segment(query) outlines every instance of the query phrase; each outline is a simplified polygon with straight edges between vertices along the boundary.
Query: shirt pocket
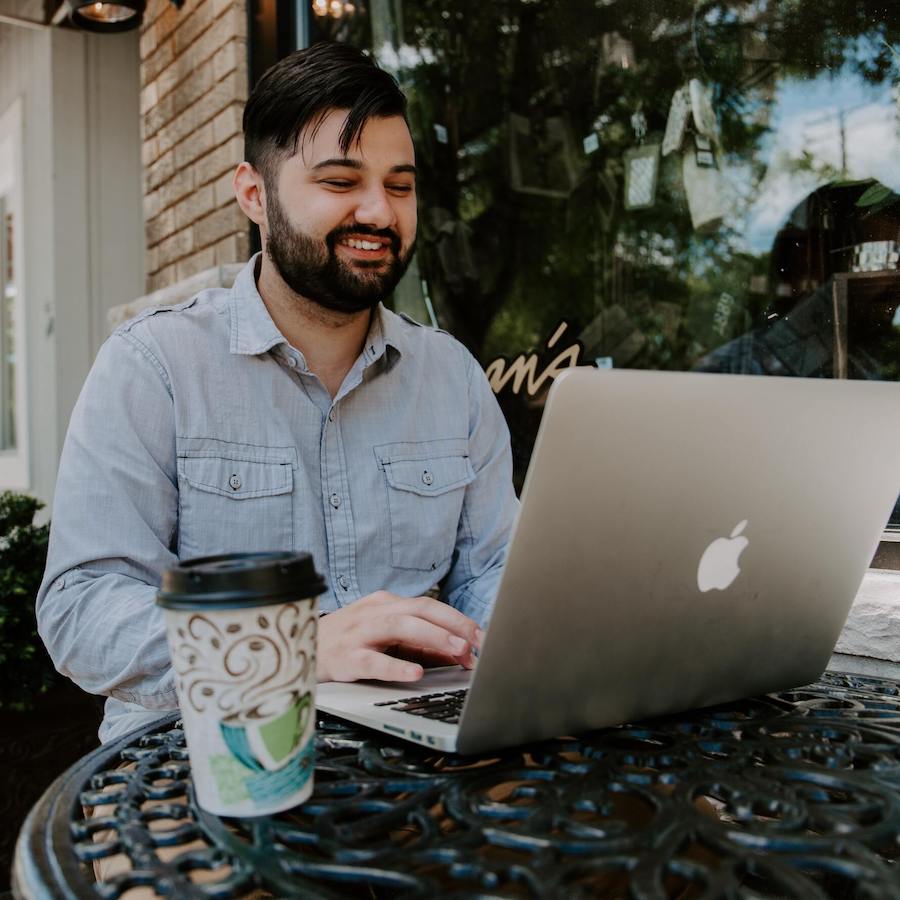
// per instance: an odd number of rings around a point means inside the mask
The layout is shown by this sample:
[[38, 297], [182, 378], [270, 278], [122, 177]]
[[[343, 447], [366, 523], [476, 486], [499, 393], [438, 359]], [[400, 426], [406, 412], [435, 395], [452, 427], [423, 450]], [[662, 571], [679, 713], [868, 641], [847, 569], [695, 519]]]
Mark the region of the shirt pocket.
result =
[[381, 445], [373, 448], [384, 477], [390, 521], [392, 566], [403, 569], [436, 570], [448, 561], [454, 550], [466, 487], [476, 478], [468, 456], [468, 444], [466, 440], [447, 439], [422, 442], [409, 442]]
[[259, 448], [247, 452], [239, 450], [213, 453], [192, 451], [178, 457], [179, 502], [180, 506], [178, 552], [181, 558], [236, 552], [257, 552], [293, 550], [293, 499], [294, 483], [292, 462], [282, 448]]

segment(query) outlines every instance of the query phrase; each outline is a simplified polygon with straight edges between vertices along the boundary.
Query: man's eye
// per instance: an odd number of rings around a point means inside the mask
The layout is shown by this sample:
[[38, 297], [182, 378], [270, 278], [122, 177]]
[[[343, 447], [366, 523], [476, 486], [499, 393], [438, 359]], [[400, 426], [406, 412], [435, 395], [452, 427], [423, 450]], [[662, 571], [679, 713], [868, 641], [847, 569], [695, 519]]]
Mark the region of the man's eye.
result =
[[350, 181], [342, 179], [326, 179], [320, 182], [334, 188], [344, 189], [352, 187], [353, 183]]
[[414, 186], [410, 184], [395, 184], [387, 186], [389, 190], [396, 193], [405, 194], [409, 194], [414, 190]]

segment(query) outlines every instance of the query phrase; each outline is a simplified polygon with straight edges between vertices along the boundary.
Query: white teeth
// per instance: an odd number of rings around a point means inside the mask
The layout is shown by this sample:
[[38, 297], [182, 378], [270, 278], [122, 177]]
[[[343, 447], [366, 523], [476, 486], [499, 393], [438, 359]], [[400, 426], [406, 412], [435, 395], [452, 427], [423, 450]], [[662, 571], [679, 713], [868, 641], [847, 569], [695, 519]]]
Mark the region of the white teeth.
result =
[[354, 239], [348, 239], [345, 243], [349, 246], [359, 250], [378, 250], [382, 247], [381, 243]]

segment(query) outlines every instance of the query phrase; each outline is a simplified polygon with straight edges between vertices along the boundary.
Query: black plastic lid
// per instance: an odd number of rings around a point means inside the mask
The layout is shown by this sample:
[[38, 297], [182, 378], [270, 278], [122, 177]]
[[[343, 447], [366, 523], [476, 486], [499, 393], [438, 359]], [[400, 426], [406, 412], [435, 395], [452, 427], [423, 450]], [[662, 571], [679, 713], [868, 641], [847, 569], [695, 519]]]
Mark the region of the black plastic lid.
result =
[[265, 553], [239, 553], [205, 557], [185, 560], [164, 572], [157, 600], [162, 607], [181, 610], [245, 608], [316, 597], [327, 588], [323, 577], [315, 571], [312, 557], [309, 553], [269, 552]]

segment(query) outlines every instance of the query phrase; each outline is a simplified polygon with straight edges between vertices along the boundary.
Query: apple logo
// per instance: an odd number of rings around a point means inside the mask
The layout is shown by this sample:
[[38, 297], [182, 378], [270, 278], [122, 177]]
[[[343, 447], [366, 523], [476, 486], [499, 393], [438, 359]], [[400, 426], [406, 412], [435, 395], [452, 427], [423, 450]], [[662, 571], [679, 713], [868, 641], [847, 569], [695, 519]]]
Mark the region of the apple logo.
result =
[[743, 520], [734, 529], [729, 537], [715, 539], [706, 549], [702, 556], [698, 568], [697, 577], [698, 587], [702, 593], [713, 589], [724, 590], [732, 584], [740, 572], [738, 561], [741, 554], [750, 542], [742, 533], [748, 524], [748, 520]]

